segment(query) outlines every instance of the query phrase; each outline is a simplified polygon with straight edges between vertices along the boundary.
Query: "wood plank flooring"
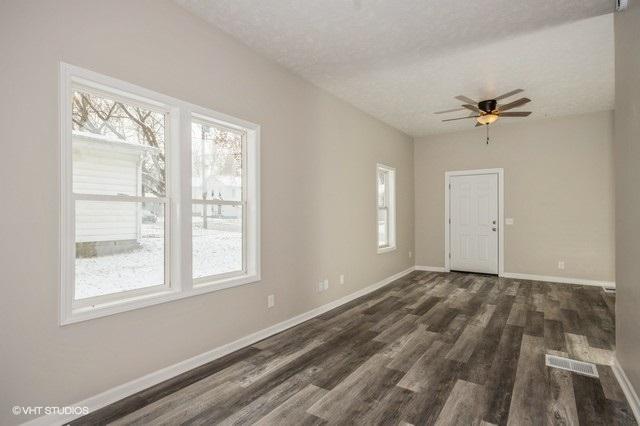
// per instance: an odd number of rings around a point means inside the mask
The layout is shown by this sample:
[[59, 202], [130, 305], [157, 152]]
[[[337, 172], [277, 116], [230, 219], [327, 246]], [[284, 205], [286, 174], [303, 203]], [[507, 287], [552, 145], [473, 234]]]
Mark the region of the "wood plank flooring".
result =
[[[543, 425], [637, 424], [609, 365], [614, 351], [614, 297], [595, 287], [534, 282], [463, 273], [413, 272], [384, 288], [281, 333], [150, 388], [76, 420], [72, 424], [158, 424], [245, 424], [278, 425], [330, 424]], [[546, 352], [598, 364], [600, 380], [544, 366]]]

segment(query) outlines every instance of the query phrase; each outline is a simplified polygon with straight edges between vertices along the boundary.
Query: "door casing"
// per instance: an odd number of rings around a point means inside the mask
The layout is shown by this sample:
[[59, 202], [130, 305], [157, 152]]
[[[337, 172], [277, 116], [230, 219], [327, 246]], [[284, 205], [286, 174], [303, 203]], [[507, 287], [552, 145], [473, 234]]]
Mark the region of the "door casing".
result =
[[498, 271], [498, 276], [504, 276], [504, 254], [505, 250], [504, 233], [504, 172], [503, 168], [493, 168], [491, 169], [463, 170], [459, 171], [449, 171], [445, 172], [445, 247], [444, 251], [445, 265], [445, 271], [450, 272], [450, 186], [450, 178], [453, 176], [462, 176], [488, 174], [497, 174], [498, 178]]

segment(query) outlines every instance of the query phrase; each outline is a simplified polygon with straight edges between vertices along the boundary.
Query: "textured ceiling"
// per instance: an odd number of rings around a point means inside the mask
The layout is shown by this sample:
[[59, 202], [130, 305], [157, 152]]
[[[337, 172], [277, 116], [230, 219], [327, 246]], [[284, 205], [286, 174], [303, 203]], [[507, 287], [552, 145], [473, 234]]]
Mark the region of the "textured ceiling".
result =
[[[312, 82], [389, 124], [414, 136], [464, 129], [474, 126], [471, 120], [444, 123], [432, 112], [456, 107], [458, 103], [453, 97], [462, 94], [478, 100], [519, 88], [525, 89], [524, 95], [534, 100], [525, 109], [535, 112], [527, 120], [614, 108], [613, 0], [393, 0], [175, 0], [189, 10]], [[465, 115], [452, 113], [445, 118]]]

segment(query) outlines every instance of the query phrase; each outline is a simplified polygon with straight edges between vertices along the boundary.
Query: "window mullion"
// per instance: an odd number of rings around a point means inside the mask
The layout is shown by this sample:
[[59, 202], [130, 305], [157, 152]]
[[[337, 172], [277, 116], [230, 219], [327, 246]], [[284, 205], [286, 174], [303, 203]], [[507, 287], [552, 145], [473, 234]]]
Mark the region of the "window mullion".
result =
[[179, 221], [176, 226], [180, 231], [180, 235], [176, 237], [176, 245], [179, 245], [180, 249], [178, 254], [180, 267], [179, 274], [182, 292], [190, 292], [193, 288], [192, 265], [192, 196], [192, 181], [191, 177], [192, 173], [191, 143], [191, 119], [192, 113], [189, 108], [183, 105], [177, 115], [179, 119], [178, 129], [179, 135], [175, 145], [176, 149], [179, 153], [178, 176], [179, 177], [177, 185], [179, 189], [175, 195], [176, 208], [180, 210]]

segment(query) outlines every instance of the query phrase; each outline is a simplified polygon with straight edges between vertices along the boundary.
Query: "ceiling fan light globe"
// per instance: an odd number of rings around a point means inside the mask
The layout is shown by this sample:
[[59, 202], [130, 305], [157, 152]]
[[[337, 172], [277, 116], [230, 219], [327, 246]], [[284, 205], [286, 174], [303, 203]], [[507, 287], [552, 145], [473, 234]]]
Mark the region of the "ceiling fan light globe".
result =
[[498, 115], [489, 113], [481, 116], [477, 118], [477, 122], [481, 124], [486, 125], [494, 123], [499, 117]]

